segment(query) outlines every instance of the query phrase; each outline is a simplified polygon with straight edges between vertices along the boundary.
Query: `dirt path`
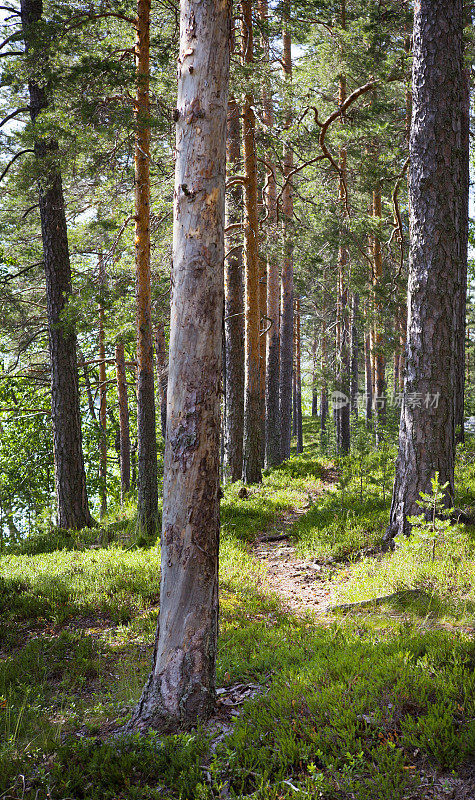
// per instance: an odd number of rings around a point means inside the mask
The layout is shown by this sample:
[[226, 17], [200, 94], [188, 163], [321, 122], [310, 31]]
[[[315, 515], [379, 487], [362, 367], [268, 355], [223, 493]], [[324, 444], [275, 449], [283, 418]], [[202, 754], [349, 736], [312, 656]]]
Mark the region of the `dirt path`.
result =
[[335, 470], [328, 470], [323, 479], [322, 486], [316, 492], [313, 486], [309, 496], [310, 501], [308, 506], [288, 512], [275, 526], [256, 539], [253, 550], [255, 557], [267, 565], [266, 581], [268, 589], [281, 597], [285, 608], [300, 614], [308, 613], [321, 614], [334, 604], [333, 593], [328, 580], [332, 570], [329, 566], [311, 559], [303, 559], [297, 555], [296, 550], [289, 537], [294, 523], [314, 506], [322, 494], [333, 489], [338, 477]]

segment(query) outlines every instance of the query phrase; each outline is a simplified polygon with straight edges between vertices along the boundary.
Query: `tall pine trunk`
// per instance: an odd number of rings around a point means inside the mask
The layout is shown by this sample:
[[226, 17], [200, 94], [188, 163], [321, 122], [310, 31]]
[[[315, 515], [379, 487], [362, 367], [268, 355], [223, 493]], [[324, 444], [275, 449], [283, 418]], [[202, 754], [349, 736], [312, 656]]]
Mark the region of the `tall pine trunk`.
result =
[[[249, 484], [262, 481], [261, 468], [261, 441], [260, 327], [259, 290], [258, 219], [257, 202], [257, 170], [255, 136], [255, 118], [252, 92], [246, 91], [242, 110], [244, 163], [244, 256], [245, 278], [245, 382], [244, 405], [243, 481]], [[247, 65], [253, 64], [253, 36], [252, 3], [248, 0], [241, 0], [242, 16], [241, 24], [242, 36], [242, 64]]]
[[65, 322], [63, 313], [72, 291], [72, 286], [64, 200], [62, 184], [58, 142], [52, 138], [43, 138], [37, 133], [35, 122], [48, 105], [48, 99], [35, 74], [36, 68], [48, 61], [47, 45], [39, 43], [38, 30], [43, 8], [42, 0], [21, 0], [21, 20], [29, 74], [29, 108], [33, 126], [34, 148], [39, 190], [39, 203], [45, 271], [49, 348], [51, 372], [52, 407], [52, 420], [54, 444], [55, 480], [58, 525], [63, 528], [75, 529], [93, 525], [88, 503], [82, 444], [76, 334], [73, 322]]
[[[226, 255], [224, 269], [224, 285], [225, 299], [224, 303], [225, 363], [226, 380], [225, 393], [224, 472], [227, 480], [236, 481], [241, 479], [243, 464], [244, 386], [244, 299], [242, 235], [240, 229], [236, 233], [231, 226], [239, 226], [242, 218], [242, 186], [237, 182], [228, 190], [226, 198], [226, 227], [231, 230], [226, 235]], [[227, 115], [227, 166], [232, 181], [232, 174], [238, 170], [241, 162], [240, 109], [235, 99], [230, 97]]]
[[156, 533], [158, 513], [157, 453], [154, 383], [153, 336], [151, 312], [150, 222], [150, 142], [149, 87], [150, 57], [149, 47], [150, 25], [150, 0], [138, 0], [136, 36], [136, 82], [135, 181], [135, 239], [137, 334], [137, 429], [138, 451], [138, 491], [137, 524], [139, 533], [149, 539], [153, 539]]
[[421, 0], [415, 5], [413, 60], [413, 112], [410, 145], [410, 180], [411, 238], [409, 274], [407, 354], [404, 400], [402, 408], [398, 452], [389, 527], [386, 533], [386, 542], [398, 534], [409, 532], [408, 516], [419, 513], [419, 492], [430, 492], [430, 480], [438, 470], [440, 483], [448, 483], [445, 498], [448, 506], [453, 500], [455, 439], [454, 408], [456, 325], [454, 303], [464, 252], [461, 231], [459, 192], [463, 181], [463, 135], [462, 131], [464, 95], [463, 46], [463, 0]]
[[[266, 351], [265, 438], [265, 462], [267, 467], [275, 466], [281, 462], [281, 446], [279, 388], [280, 312], [280, 283], [279, 264], [276, 256], [274, 241], [277, 231], [276, 186], [273, 152], [269, 148], [266, 152], [266, 172], [264, 198], [267, 221], [267, 307], [265, 324], [268, 329]], [[274, 124], [274, 109], [270, 81], [266, 75], [262, 95], [264, 124], [270, 134]], [[261, 20], [266, 24], [268, 17], [268, 0], [259, 0], [258, 7]], [[270, 58], [268, 35], [263, 33], [262, 40], [265, 62], [268, 67]]]
[[[282, 198], [283, 259], [281, 281], [281, 317], [280, 340], [280, 401], [281, 433], [281, 455], [282, 461], [290, 456], [292, 415], [292, 378], [293, 356], [293, 310], [294, 288], [293, 265], [293, 198], [291, 174], [293, 167], [293, 153], [291, 144], [285, 139], [284, 144], [283, 174], [284, 186]], [[285, 1], [283, 15], [283, 46], [282, 59], [284, 80], [287, 86], [286, 109], [284, 128], [289, 130], [292, 122], [290, 91], [292, 75], [291, 39], [289, 22], [290, 2]]]
[[180, 18], [180, 50], [178, 64], [178, 82], [173, 257], [167, 427], [165, 454], [159, 626], [152, 671], [130, 724], [131, 729], [155, 728], [165, 730], [190, 727], [209, 716], [214, 708], [218, 615], [219, 474], [220, 393], [222, 348], [226, 117], [227, 109], [230, 44], [231, 3], [220, 0], [182, 0]]

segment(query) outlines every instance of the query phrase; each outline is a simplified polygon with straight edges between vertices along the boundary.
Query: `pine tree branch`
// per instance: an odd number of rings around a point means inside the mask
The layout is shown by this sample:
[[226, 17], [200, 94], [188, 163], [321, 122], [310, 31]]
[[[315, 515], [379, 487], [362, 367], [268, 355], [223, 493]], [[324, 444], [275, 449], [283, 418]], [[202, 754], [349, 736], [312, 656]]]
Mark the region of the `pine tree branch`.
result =
[[34, 153], [33, 149], [29, 148], [18, 152], [10, 161], [0, 176], [0, 182], [1, 182], [14, 162], [21, 156], [27, 153]]
[[26, 267], [13, 275], [1, 279], [1, 283], [6, 283], [13, 280], [29, 271], [34, 268], [39, 266], [43, 266], [45, 262], [41, 261], [42, 262], [36, 262]]
[[5, 45], [20, 38], [20, 34], [18, 30], [6, 37], [3, 42], [0, 43], [0, 50], [2, 50]]
[[17, 16], [21, 16], [21, 12], [14, 8], [2, 5], [1, 7], [0, 5], [0, 10], [3, 10], [11, 12], [12, 14], [16, 14]]
[[[76, 22], [65, 27], [63, 31], [68, 32], [89, 22], [93, 22], [99, 19], [108, 18], [115, 18], [127, 22], [135, 27], [137, 23], [136, 19], [117, 12], [102, 12], [104, 13], [92, 14], [88, 14], [76, 15], [76, 19], [82, 17]], [[74, 20], [75, 16], [70, 19]]]
[[0, 123], [0, 129], [4, 125], [9, 121], [14, 118], [19, 114], [30, 110], [30, 106], [24, 106], [26, 107], [21, 107], [17, 109], [13, 112], [6, 116]]
[[[319, 143], [324, 155], [330, 162], [339, 176], [344, 190], [344, 199], [346, 212], [349, 216], [348, 201], [348, 192], [346, 183], [342, 171], [325, 144], [325, 137], [328, 129], [333, 122], [344, 114], [347, 108], [357, 99], [362, 95], [372, 89], [379, 82], [375, 80], [371, 80], [351, 93], [338, 109], [331, 114], [327, 118], [321, 126], [321, 130], [319, 139]], [[316, 117], [317, 125], [318, 121]]]

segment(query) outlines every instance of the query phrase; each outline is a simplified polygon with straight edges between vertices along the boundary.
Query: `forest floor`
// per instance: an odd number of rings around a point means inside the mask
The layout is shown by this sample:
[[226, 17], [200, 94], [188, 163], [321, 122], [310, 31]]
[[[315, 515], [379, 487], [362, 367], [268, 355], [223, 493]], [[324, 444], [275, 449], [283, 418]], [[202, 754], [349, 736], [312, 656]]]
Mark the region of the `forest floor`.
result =
[[[158, 612], [159, 550], [135, 545], [133, 509], [118, 511], [99, 532], [40, 532], [0, 558], [0, 800], [283, 800], [309, 798], [333, 800], [475, 800], [475, 567], [473, 531], [455, 527], [432, 540], [405, 541], [392, 553], [381, 553], [381, 539], [388, 517], [394, 450], [389, 444], [373, 452], [361, 435], [352, 457], [335, 462], [321, 453], [314, 422], [305, 420], [305, 452], [266, 474], [262, 485], [249, 488], [246, 498], [239, 498], [239, 485], [227, 486], [222, 504], [221, 607], [217, 671], [218, 705], [216, 717], [203, 729], [175, 736], [109, 737], [128, 717], [149, 672]], [[459, 453], [457, 465], [458, 506], [475, 504], [475, 447], [469, 443]]]

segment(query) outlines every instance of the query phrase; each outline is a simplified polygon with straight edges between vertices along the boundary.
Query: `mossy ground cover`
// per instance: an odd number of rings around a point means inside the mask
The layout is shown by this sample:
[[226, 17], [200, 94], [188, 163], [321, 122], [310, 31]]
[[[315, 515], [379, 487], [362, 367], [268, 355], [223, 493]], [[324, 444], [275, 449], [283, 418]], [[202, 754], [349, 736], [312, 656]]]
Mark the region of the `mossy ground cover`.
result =
[[[107, 738], [103, 732], [125, 720], [148, 675], [158, 612], [158, 547], [138, 547], [133, 537], [133, 508], [101, 531], [65, 537], [58, 532], [54, 551], [41, 536], [0, 559], [0, 798], [114, 800], [257, 798], [315, 798], [347, 800], [401, 800], [408, 798], [475, 797], [475, 644], [473, 634], [473, 540], [469, 529], [457, 531], [461, 557], [454, 556], [453, 539], [438, 543], [437, 558], [421, 563], [421, 553], [403, 545], [384, 557], [378, 550], [388, 513], [393, 449], [374, 454], [364, 443], [350, 458], [335, 465], [321, 452], [314, 422], [306, 420], [306, 452], [266, 475], [262, 486], [250, 489], [248, 498], [238, 498], [238, 485], [226, 489], [223, 501], [223, 531], [221, 553], [221, 617], [218, 662], [218, 686], [259, 683], [263, 691], [245, 703], [224, 737], [205, 729], [181, 735]], [[264, 568], [252, 555], [252, 540], [294, 507], [307, 508], [290, 529], [297, 549], [310, 559], [331, 564], [336, 601], [346, 609], [317, 617], [289, 613], [265, 585]], [[474, 463], [466, 446], [457, 479], [468, 504], [475, 485]], [[333, 485], [328, 490], [328, 474], [333, 473]]]

